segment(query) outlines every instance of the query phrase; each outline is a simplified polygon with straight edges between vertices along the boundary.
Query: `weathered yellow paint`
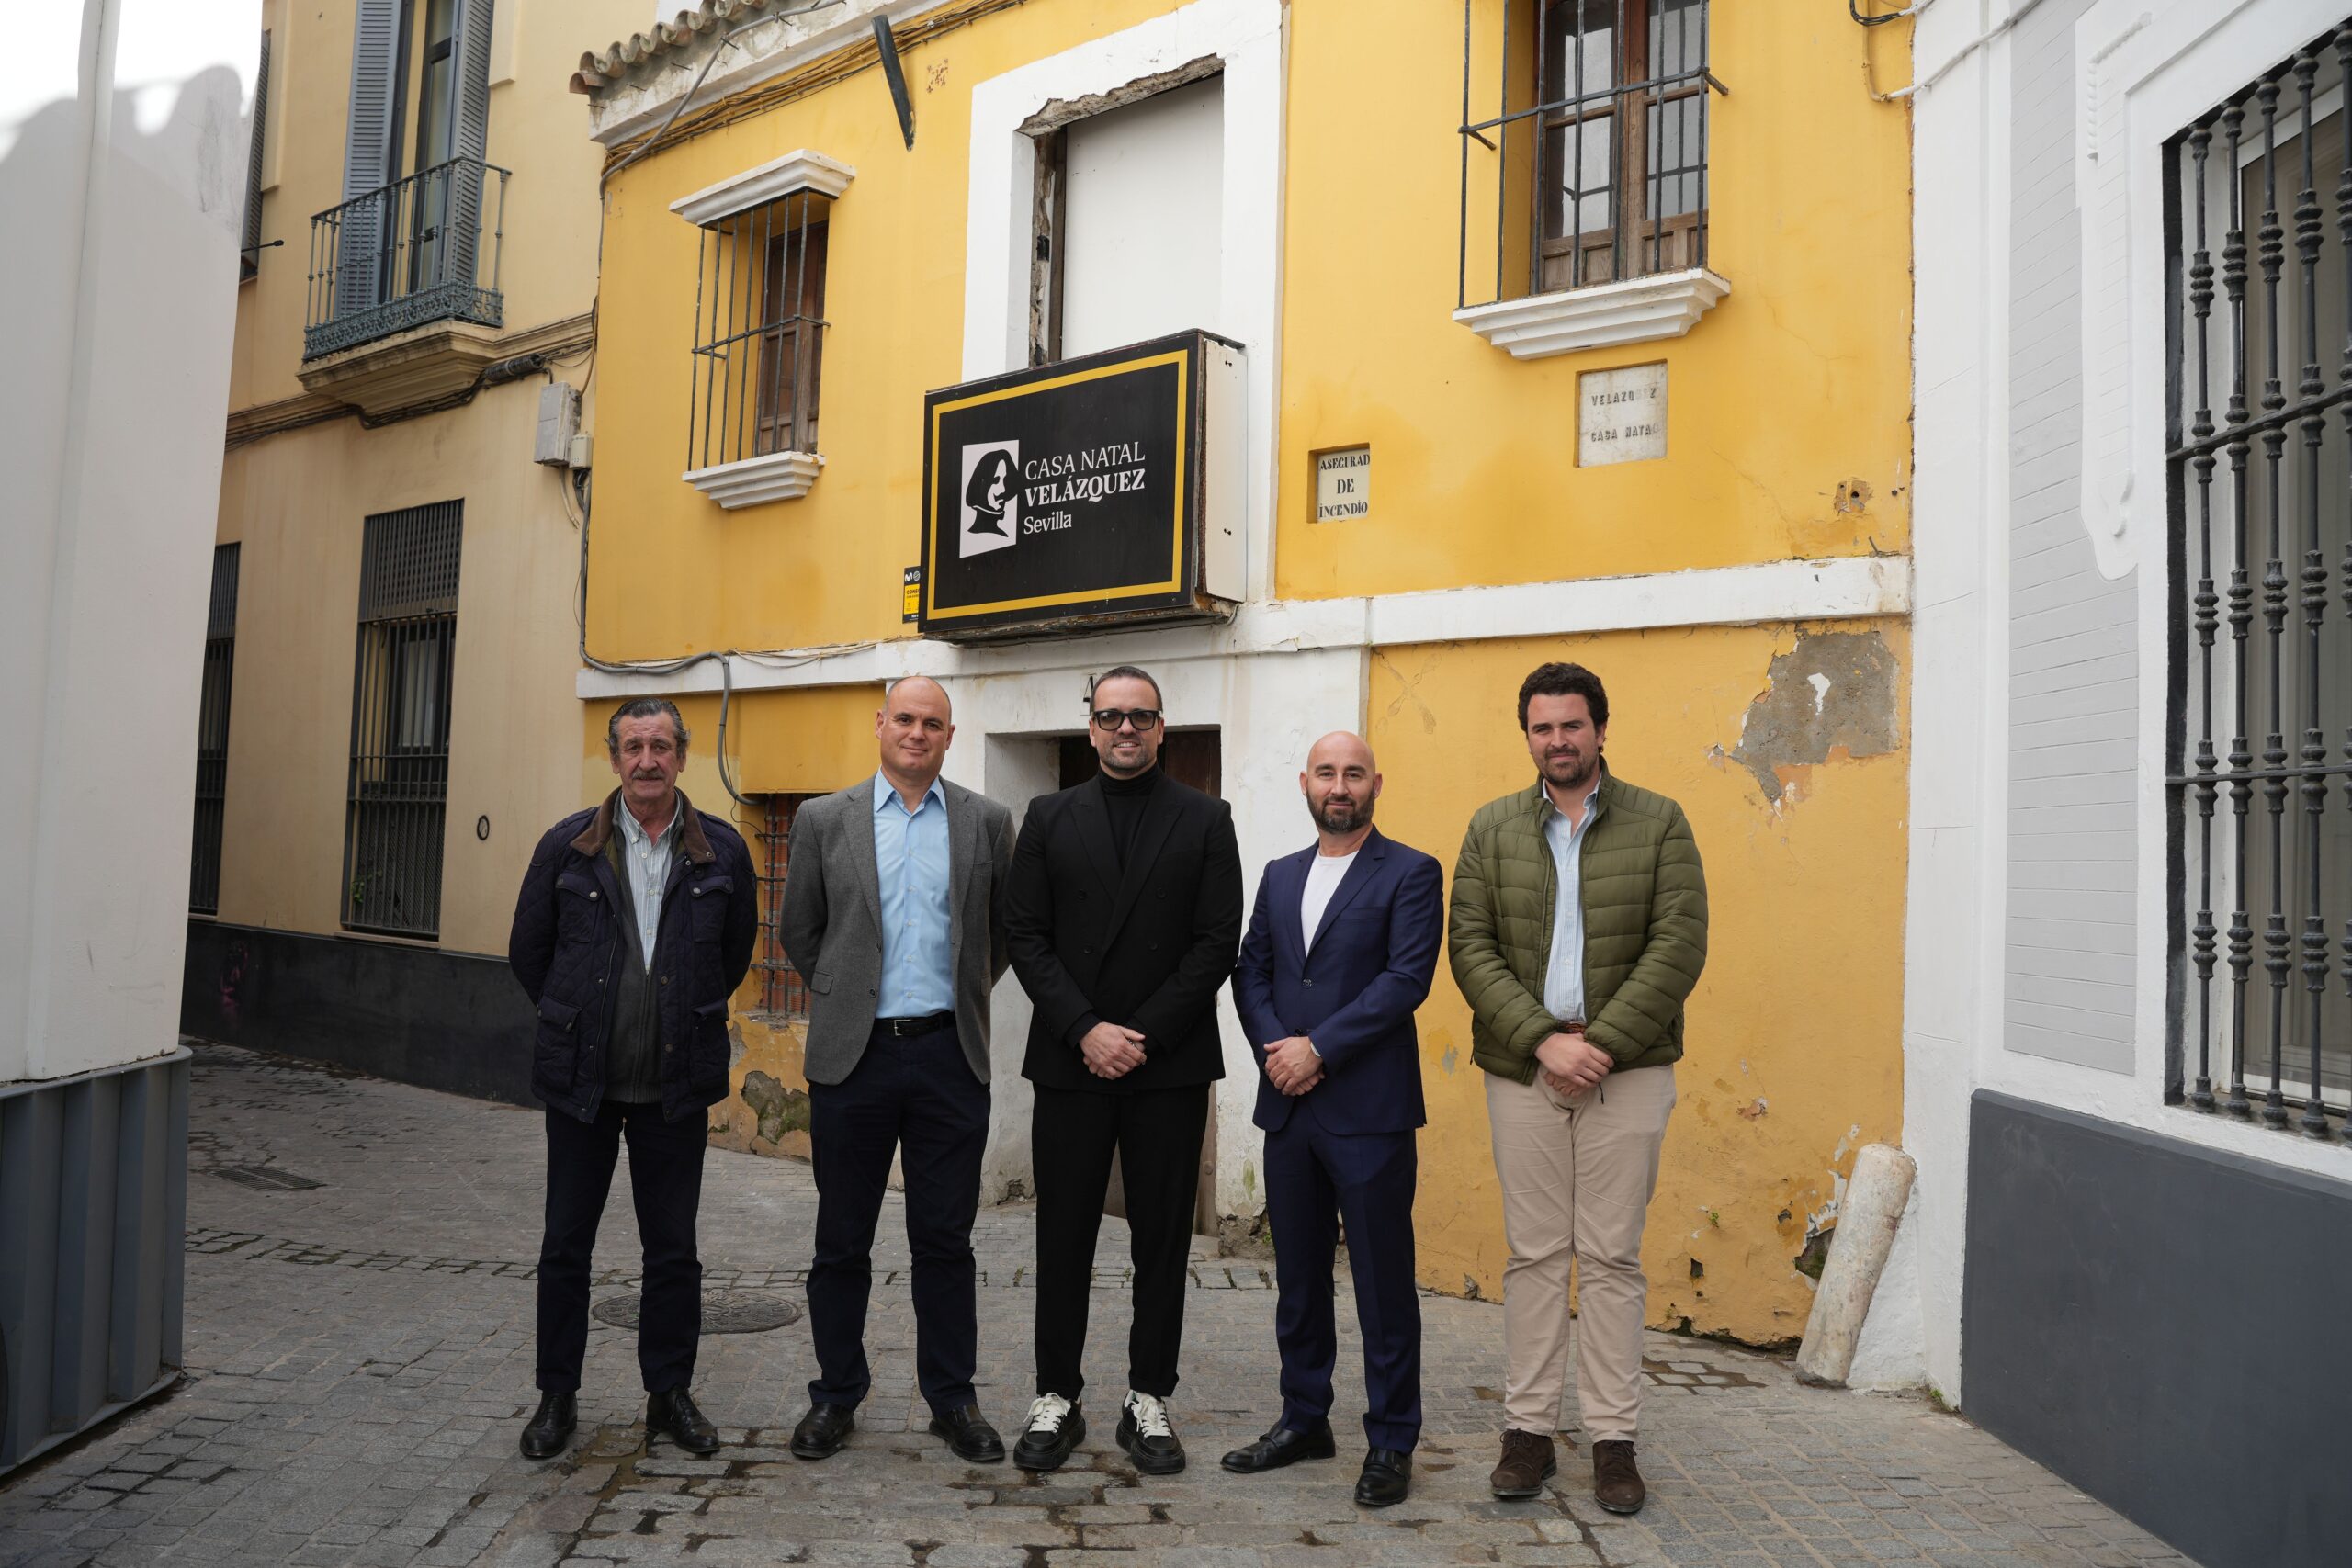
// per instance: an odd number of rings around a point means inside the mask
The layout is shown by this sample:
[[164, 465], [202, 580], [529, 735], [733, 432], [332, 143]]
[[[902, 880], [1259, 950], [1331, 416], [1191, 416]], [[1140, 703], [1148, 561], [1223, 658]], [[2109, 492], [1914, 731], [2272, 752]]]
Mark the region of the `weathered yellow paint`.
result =
[[[1813, 768], [1804, 795], [1775, 805], [1731, 754], [1774, 656], [1793, 647], [1797, 629], [1783, 626], [1611, 634], [1580, 638], [1429, 645], [1387, 649], [1374, 658], [1367, 729], [1385, 779], [1378, 817], [1385, 831], [1439, 856], [1450, 872], [1467, 818], [1481, 803], [1530, 783], [1532, 770], [1515, 724], [1515, 691], [1528, 670], [1549, 659], [1575, 659], [1600, 673], [1611, 696], [1607, 756], [1620, 775], [1679, 800], [1691, 820], [1706, 867], [1712, 915], [1709, 965], [1689, 1006], [1688, 1044], [1645, 1246], [1652, 1323], [1770, 1342], [1800, 1335], [1812, 1293], [1792, 1263], [1861, 1143], [1900, 1137], [1901, 1018], [1907, 758], [1903, 751], [1831, 760]], [[1498, 1296], [1506, 1253], [1480, 1072], [1471, 1062], [1467, 1009], [1443, 972], [1419, 1018], [1430, 1122], [1422, 1135], [1416, 1225], [1421, 1278], [1438, 1290]], [[1836, 626], [1883, 638], [1898, 664], [1907, 662], [1907, 629], [1893, 620]]]
[[[831, 793], [873, 773], [878, 762], [873, 725], [883, 696], [880, 685], [863, 684], [736, 694], [728, 713], [727, 774], [742, 795]], [[689, 730], [687, 763], [679, 784], [700, 808], [729, 817], [735, 809], [718, 769], [720, 697], [705, 694], [674, 698]], [[611, 715], [621, 705], [621, 698], [587, 703], [581, 708], [582, 805], [593, 804], [610, 793], [616, 782], [610, 766], [606, 736]]]

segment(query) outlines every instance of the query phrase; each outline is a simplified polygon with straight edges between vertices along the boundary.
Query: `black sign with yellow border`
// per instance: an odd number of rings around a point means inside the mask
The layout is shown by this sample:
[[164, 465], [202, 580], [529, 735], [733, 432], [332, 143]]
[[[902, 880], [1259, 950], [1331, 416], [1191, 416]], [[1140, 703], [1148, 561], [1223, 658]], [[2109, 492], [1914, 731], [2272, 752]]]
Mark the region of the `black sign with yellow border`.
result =
[[1201, 590], [1203, 484], [1203, 352], [1207, 334], [1191, 333], [928, 393], [925, 400], [925, 490], [920, 623], [924, 635], [948, 638], [1033, 635], [1132, 621], [1198, 618], [1224, 614]]

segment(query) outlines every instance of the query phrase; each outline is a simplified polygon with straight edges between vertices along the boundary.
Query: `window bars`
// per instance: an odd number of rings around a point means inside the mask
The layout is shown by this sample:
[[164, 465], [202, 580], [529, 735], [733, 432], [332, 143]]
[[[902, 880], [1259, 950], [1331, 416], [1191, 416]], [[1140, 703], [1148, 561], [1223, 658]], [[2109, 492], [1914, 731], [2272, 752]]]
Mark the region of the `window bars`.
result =
[[365, 523], [347, 809], [343, 926], [349, 930], [424, 938], [436, 937], [448, 769], [450, 704], [462, 527], [462, 502], [450, 502], [371, 516]]
[[[2168, 142], [2168, 481], [2173, 533], [2172, 698], [2169, 795], [2174, 874], [2172, 951], [2177, 966], [2186, 951], [2185, 1043], [2167, 1066], [2167, 1100], [2282, 1128], [2294, 1123], [2313, 1139], [2343, 1134], [2352, 1075], [2352, 142], [2346, 139], [2345, 83], [2352, 69], [2352, 26], [2324, 35]], [[2340, 965], [2343, 998], [2331, 1002], [2331, 962]], [[2338, 344], [2339, 368], [2330, 377], [2323, 345]], [[2331, 813], [2327, 797], [2341, 784], [2343, 807]]]
[[[1730, 91], [1708, 68], [1709, 0], [1464, 0], [1457, 308], [1703, 266], [1708, 259], [1708, 94]], [[1473, 300], [1469, 286], [1473, 233], [1484, 218], [1484, 170], [1474, 171], [1474, 155], [1493, 164], [1493, 285], [1487, 299]], [[1474, 82], [1489, 70], [1496, 72], [1495, 113], [1474, 120]], [[1483, 10], [1498, 18], [1498, 38], [1482, 37], [1476, 19]], [[1512, 263], [1524, 261], [1523, 288]]]
[[795, 813], [809, 796], [803, 795], [774, 795], [756, 797], [761, 814], [755, 831], [763, 851], [757, 870], [760, 895], [761, 942], [754, 967], [762, 981], [758, 1011], [777, 1019], [806, 1019], [809, 1010], [806, 983], [786, 956], [781, 937], [781, 916], [788, 861], [788, 846]]
[[820, 371], [826, 322], [823, 315], [830, 198], [804, 190], [703, 225], [698, 265], [687, 467], [690, 472], [776, 453], [817, 453]]
[[224, 828], [226, 760], [231, 708], [241, 545], [233, 543], [215, 547], [210, 601], [203, 658], [195, 787], [189, 904], [190, 912], [217, 915]]

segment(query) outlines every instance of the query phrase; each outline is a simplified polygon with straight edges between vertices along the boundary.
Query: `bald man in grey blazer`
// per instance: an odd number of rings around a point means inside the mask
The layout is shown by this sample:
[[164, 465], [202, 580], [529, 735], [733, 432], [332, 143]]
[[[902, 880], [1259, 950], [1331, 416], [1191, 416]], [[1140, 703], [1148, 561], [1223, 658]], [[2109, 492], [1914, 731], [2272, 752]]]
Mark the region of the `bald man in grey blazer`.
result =
[[807, 1293], [819, 1372], [790, 1448], [802, 1460], [825, 1460], [845, 1445], [872, 1378], [862, 1341], [871, 1274], [870, 1254], [894, 1154], [902, 1148], [920, 1386], [933, 1413], [930, 1429], [967, 1462], [1001, 1461], [1004, 1444], [977, 1406], [975, 1266], [971, 1242], [989, 1111], [989, 999], [1008, 962], [1000, 906], [1015, 839], [1008, 809], [938, 777], [954, 733], [950, 699], [938, 682], [916, 675], [893, 683], [876, 719], [881, 762], [876, 775], [800, 807], [793, 822], [780, 935], [788, 958], [808, 985], [810, 1010], [804, 1071], [810, 1087], [812, 1162], [820, 1197]]

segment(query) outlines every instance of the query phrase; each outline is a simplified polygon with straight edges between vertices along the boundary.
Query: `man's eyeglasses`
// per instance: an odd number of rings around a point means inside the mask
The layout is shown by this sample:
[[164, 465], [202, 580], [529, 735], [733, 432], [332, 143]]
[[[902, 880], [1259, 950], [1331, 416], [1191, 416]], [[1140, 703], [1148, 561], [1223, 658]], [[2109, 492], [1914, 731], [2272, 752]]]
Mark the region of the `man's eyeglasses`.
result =
[[1131, 724], [1138, 734], [1148, 733], [1159, 726], [1162, 716], [1158, 709], [1142, 708], [1130, 710], [1106, 709], [1091, 710], [1091, 720], [1096, 728], [1107, 733], [1117, 731], [1125, 724]]

